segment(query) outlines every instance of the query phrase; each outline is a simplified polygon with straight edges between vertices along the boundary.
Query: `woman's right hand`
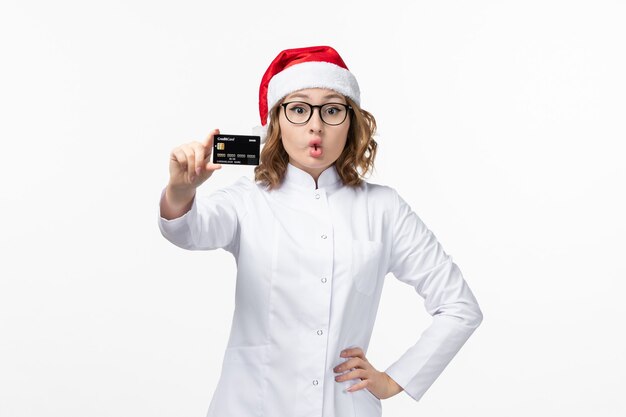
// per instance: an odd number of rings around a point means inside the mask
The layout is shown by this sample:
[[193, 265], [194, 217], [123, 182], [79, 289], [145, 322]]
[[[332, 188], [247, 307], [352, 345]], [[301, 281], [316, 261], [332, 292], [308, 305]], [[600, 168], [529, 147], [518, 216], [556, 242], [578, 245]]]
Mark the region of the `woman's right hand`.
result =
[[209, 178], [215, 170], [221, 169], [222, 165], [210, 162], [212, 151], [214, 135], [219, 133], [219, 129], [214, 129], [203, 142], [194, 141], [175, 148], [171, 151], [169, 167], [170, 179], [160, 203], [160, 211], [162, 217], [169, 220], [180, 217], [191, 208], [195, 194], [196, 188]]
[[215, 134], [219, 134], [219, 129], [214, 129], [203, 142], [195, 141], [184, 144], [173, 149], [170, 154], [169, 172], [170, 172], [169, 188], [178, 192], [189, 192], [193, 191], [210, 177], [216, 169], [221, 169], [222, 165], [210, 162]]

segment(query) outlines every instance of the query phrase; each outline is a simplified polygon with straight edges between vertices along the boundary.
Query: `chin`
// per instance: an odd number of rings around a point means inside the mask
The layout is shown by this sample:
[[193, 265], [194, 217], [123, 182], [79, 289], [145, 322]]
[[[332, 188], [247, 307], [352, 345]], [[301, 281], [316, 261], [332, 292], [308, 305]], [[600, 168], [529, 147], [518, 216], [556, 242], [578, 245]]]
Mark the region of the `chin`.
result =
[[291, 158], [292, 165], [298, 165], [313, 169], [317, 169], [322, 168], [329, 165], [329, 162], [324, 158], [314, 158], [307, 155], [302, 158]]

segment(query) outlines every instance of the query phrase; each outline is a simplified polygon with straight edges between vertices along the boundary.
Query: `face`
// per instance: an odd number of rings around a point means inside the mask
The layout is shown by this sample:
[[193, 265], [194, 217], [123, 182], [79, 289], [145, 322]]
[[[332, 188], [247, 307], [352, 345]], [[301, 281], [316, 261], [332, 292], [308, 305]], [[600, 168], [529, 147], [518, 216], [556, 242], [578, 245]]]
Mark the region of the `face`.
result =
[[[319, 108], [315, 108], [308, 122], [300, 125], [292, 124], [285, 116], [285, 112], [281, 106], [279, 121], [283, 145], [289, 156], [289, 163], [307, 172], [317, 179], [319, 174], [335, 162], [341, 154], [345, 146], [350, 123], [350, 115], [346, 117], [345, 121], [339, 125], [329, 125], [323, 122], [320, 117]], [[285, 97], [281, 102], [299, 101], [308, 103], [312, 105], [323, 105], [327, 103], [340, 103], [347, 104], [346, 99], [340, 94], [330, 89], [312, 88], [297, 91]]]

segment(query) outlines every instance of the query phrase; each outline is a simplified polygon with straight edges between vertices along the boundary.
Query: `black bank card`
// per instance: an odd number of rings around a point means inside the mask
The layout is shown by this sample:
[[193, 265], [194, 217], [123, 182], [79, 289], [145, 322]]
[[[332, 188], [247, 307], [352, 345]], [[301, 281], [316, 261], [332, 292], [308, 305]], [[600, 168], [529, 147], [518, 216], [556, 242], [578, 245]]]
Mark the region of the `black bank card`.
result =
[[222, 134], [214, 135], [213, 154], [213, 163], [226, 164], [255, 165], [259, 165], [260, 143], [260, 136]]

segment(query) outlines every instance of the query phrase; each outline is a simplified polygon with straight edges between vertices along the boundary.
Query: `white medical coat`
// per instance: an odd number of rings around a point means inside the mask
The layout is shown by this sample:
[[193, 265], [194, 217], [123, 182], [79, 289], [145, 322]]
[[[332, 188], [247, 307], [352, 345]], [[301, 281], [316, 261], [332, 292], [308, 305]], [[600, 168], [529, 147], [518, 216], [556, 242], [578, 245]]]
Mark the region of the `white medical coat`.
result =
[[392, 187], [364, 182], [359, 188], [344, 186], [333, 164], [319, 175], [317, 188], [310, 174], [290, 164], [280, 189], [270, 191], [243, 176], [231, 185], [204, 196], [196, 196], [190, 210], [179, 218], [168, 220], [158, 216], [160, 230], [164, 237], [179, 247], [192, 250], [224, 249], [233, 254], [237, 264], [235, 303], [229, 340], [223, 359], [220, 377], [206, 417], [381, 417], [381, 401], [365, 388], [350, 393], [344, 390], [359, 382], [360, 378], [337, 383], [333, 368], [346, 360], [339, 355], [344, 348], [359, 347], [367, 353], [385, 276], [390, 272], [399, 280], [412, 286], [424, 300], [425, 308], [434, 319], [414, 345], [384, 371], [415, 400], [419, 400], [482, 321], [482, 313], [459, 269], [431, 232]]

